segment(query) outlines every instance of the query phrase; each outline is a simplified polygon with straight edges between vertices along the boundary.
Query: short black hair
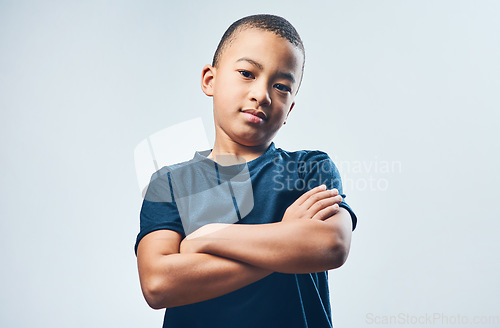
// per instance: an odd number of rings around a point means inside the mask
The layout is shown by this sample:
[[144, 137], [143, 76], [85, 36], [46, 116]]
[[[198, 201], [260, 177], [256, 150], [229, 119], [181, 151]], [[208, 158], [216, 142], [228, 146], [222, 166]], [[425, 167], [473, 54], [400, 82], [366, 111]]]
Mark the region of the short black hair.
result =
[[303, 61], [301, 71], [301, 81], [304, 72], [305, 56], [305, 51], [303, 43], [298, 33], [291, 23], [282, 17], [269, 14], [259, 14], [255, 15], [251, 15], [240, 19], [231, 24], [222, 37], [215, 52], [212, 63], [212, 67], [217, 67], [223, 52], [237, 36], [237, 32], [250, 28], [254, 28], [272, 32], [281, 37], [287, 40], [299, 49], [303, 55]]

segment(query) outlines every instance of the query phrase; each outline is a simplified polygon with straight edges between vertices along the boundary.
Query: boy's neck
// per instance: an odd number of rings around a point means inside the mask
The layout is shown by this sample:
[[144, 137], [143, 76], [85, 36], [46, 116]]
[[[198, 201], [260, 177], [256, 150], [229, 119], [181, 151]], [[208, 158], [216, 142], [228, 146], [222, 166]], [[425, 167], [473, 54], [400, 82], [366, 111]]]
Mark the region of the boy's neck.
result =
[[251, 161], [257, 158], [266, 152], [270, 145], [272, 141], [270, 141], [264, 144], [256, 146], [246, 146], [238, 143], [234, 141], [222, 142], [216, 138], [212, 152], [206, 157], [218, 163], [223, 165], [227, 165], [238, 164]]

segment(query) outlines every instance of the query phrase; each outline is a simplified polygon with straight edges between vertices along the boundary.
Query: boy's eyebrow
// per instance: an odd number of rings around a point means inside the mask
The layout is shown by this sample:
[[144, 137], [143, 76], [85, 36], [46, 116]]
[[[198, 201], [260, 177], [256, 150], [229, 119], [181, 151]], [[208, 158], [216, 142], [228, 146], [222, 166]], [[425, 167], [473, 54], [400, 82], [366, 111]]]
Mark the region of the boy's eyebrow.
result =
[[[259, 63], [247, 57], [244, 57], [240, 58], [235, 62], [246, 61], [255, 66], [261, 70], [263, 70], [263, 66]], [[278, 72], [277, 75], [282, 78], [290, 80], [293, 83], [295, 83], [295, 79], [292, 73]]]
[[278, 76], [285, 79], [289, 80], [293, 83], [295, 83], [295, 79], [292, 73], [278, 72]]
[[235, 62], [246, 61], [255, 66], [261, 70], [263, 70], [263, 66], [259, 63], [247, 57], [244, 57], [240, 58]]

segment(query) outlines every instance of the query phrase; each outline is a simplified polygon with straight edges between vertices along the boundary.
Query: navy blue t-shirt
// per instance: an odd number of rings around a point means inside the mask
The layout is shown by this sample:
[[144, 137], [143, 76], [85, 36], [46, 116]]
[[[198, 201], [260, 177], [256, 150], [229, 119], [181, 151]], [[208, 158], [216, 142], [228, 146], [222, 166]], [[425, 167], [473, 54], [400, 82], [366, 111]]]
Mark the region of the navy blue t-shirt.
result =
[[[306, 150], [290, 152], [275, 147], [273, 142], [264, 154], [248, 163], [222, 166], [207, 158], [210, 151], [196, 152], [194, 158], [190, 161], [162, 168], [153, 175], [142, 206], [140, 217], [140, 229], [135, 246], [135, 252], [141, 239], [150, 232], [162, 229], [178, 231], [183, 237], [205, 224], [216, 222], [243, 224], [263, 224], [281, 221], [285, 211], [301, 194], [323, 183], [328, 189], [337, 188], [344, 198], [339, 172], [327, 154], [323, 152]], [[220, 328], [225, 327], [273, 327], [301, 328], [306, 327], [322, 328], [332, 327], [328, 283], [328, 271], [308, 274], [292, 274], [274, 273], [254, 283], [228, 294], [203, 302], [166, 309], [163, 327], [173, 328], [184, 327]], [[344, 200], [340, 205], [350, 212], [354, 229], [358, 219]]]

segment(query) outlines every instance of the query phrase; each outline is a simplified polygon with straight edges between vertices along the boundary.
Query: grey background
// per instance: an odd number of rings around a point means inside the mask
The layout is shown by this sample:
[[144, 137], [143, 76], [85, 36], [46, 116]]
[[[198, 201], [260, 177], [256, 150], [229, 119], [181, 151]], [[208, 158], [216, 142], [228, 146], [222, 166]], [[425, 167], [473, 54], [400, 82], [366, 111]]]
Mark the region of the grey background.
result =
[[[200, 91], [201, 68], [209, 61], [224, 30], [236, 19], [254, 13], [272, 13], [286, 17], [302, 35], [307, 53], [306, 71], [293, 113], [275, 141], [283, 149], [323, 149], [339, 164], [346, 186], [347, 201], [360, 216], [347, 264], [331, 273], [333, 319], [337, 327], [385, 326], [371, 323], [368, 316], [429, 315], [500, 316], [498, 216], [495, 208], [498, 182], [500, 60], [500, 1], [402, 1], [338, 1], [235, 2], [223, 1], [178, 3], [161, 1], [0, 1], [0, 260], [0, 327], [160, 327], [163, 312], [149, 309], [140, 291], [133, 247], [139, 224], [138, 214], [141, 202], [134, 170], [133, 149], [142, 139], [170, 125], [201, 116], [212, 138], [211, 100]], [[486, 321], [475, 326], [500, 326]]]

